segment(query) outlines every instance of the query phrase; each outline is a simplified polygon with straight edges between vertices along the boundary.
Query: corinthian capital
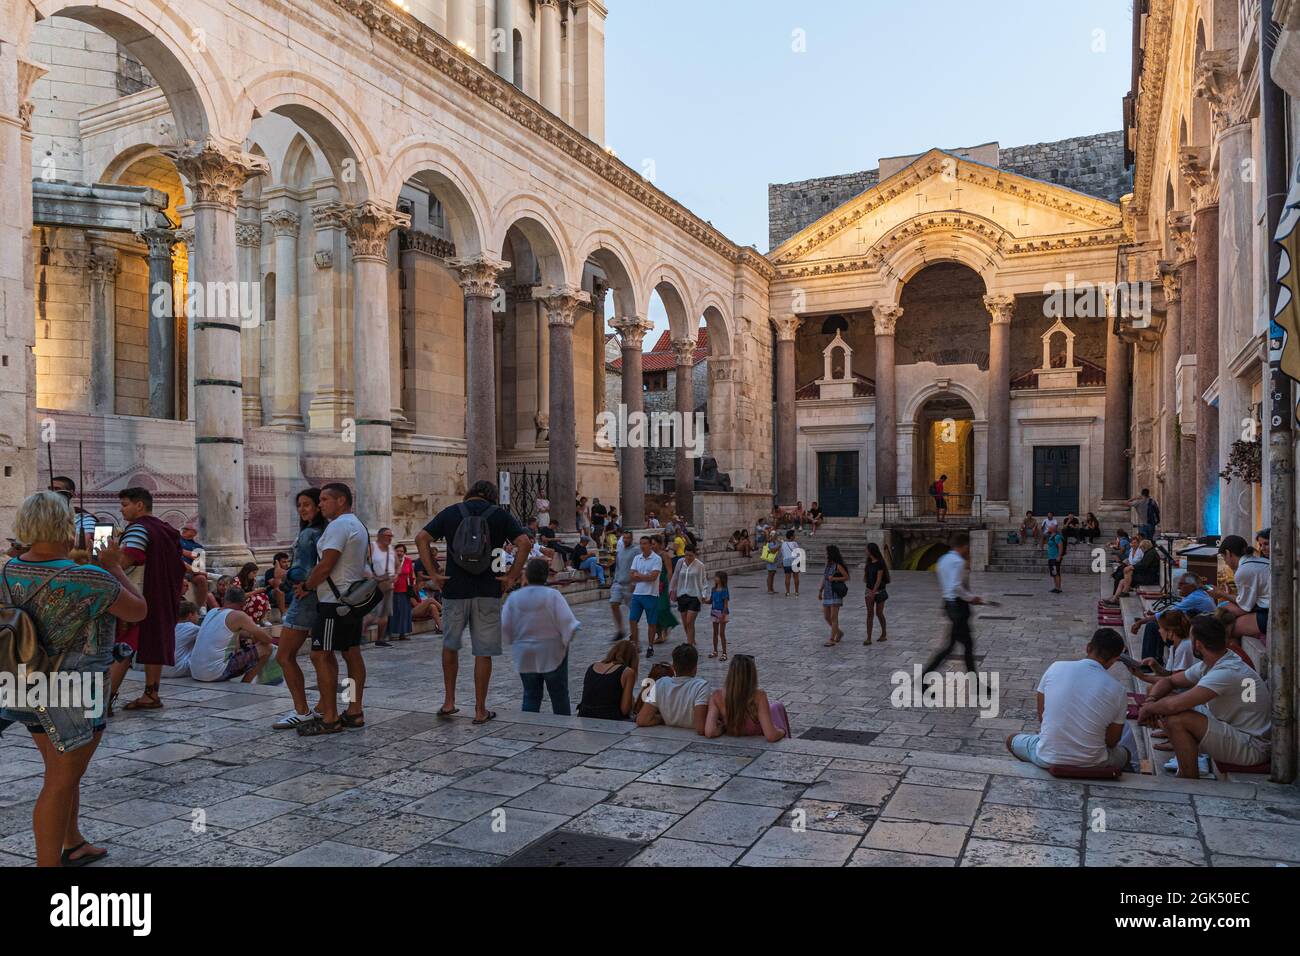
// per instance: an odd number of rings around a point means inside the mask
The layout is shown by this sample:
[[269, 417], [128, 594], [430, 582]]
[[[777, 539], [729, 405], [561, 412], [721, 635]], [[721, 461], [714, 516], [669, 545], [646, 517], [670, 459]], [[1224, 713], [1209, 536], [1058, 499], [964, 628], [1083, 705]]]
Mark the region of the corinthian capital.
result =
[[408, 214], [398, 212], [391, 207], [370, 201], [343, 209], [341, 214], [353, 260], [387, 260], [389, 234], [395, 229], [409, 227], [411, 219]]
[[484, 252], [474, 256], [451, 259], [446, 264], [457, 274], [459, 282], [467, 298], [495, 298], [499, 290], [496, 279], [505, 271], [511, 267], [510, 263], [493, 254]]
[[1014, 295], [986, 295], [983, 300], [986, 309], [991, 315], [993, 325], [1006, 325], [1011, 323], [1015, 311], [1016, 299]]
[[217, 205], [233, 211], [237, 205], [241, 189], [249, 178], [270, 173], [269, 163], [266, 159], [223, 146], [210, 139], [200, 143], [189, 141], [182, 145], [161, 148], [159, 152], [171, 159], [190, 187], [194, 198], [194, 205]]
[[176, 230], [161, 228], [153, 228], [135, 233], [135, 237], [148, 246], [148, 257], [153, 258], [170, 258], [174, 247], [178, 241]]
[[574, 324], [576, 311], [582, 306], [589, 304], [591, 300], [590, 294], [574, 286], [565, 285], [561, 286], [543, 286], [533, 290], [534, 299], [542, 303], [548, 313], [548, 324], [552, 326], [566, 326], [571, 328]]
[[286, 209], [276, 209], [266, 214], [263, 219], [271, 228], [276, 237], [294, 237], [298, 235], [301, 223], [301, 217], [295, 213]]
[[1179, 280], [1176, 263], [1166, 261], [1161, 261], [1158, 266], [1167, 304], [1175, 304], [1179, 301], [1181, 292], [1181, 284]]
[[1196, 63], [1193, 84], [1193, 93], [1205, 99], [1211, 110], [1213, 124], [1217, 131], [1245, 121], [1245, 91], [1237, 71], [1238, 55], [1236, 48], [1226, 50], [1202, 51]]
[[93, 282], [112, 282], [117, 274], [119, 262], [118, 253], [111, 248], [95, 246], [87, 261], [87, 267]]
[[803, 321], [801, 316], [793, 314], [774, 316], [772, 320], [776, 328], [778, 341], [783, 342], [787, 341], [791, 342], [795, 341], [799, 329]]
[[23, 130], [27, 132], [31, 132], [31, 119], [34, 113], [35, 105], [29, 98], [33, 86], [37, 80], [48, 72], [44, 67], [34, 62], [26, 60], [20, 58], [17, 62], [18, 84], [18, 101], [19, 117]]
[[653, 321], [635, 316], [621, 316], [610, 322], [610, 326], [619, 334], [622, 349], [627, 350], [642, 351], [646, 335], [653, 330]]
[[683, 339], [673, 340], [672, 345], [674, 350], [676, 365], [680, 367], [688, 367], [693, 366], [697, 343], [697, 339]]
[[263, 227], [261, 222], [237, 221], [236, 226], [236, 242], [237, 246], [248, 248], [261, 247]]
[[1170, 237], [1175, 247], [1175, 264], [1180, 265], [1195, 257], [1195, 246], [1192, 231], [1192, 218], [1188, 212], [1177, 210], [1170, 210], [1167, 215], [1167, 225]]
[[894, 336], [897, 323], [903, 314], [903, 309], [899, 306], [888, 304], [877, 304], [872, 307], [876, 336]]

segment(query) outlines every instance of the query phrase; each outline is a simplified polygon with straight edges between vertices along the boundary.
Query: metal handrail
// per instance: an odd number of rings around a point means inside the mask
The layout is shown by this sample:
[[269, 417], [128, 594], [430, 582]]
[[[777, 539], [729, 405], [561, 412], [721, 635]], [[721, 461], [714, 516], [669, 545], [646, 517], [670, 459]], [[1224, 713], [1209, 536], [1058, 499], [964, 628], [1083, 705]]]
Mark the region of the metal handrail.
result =
[[939, 505], [934, 495], [902, 495], [886, 496], [883, 501], [884, 525], [939, 525], [959, 527], [975, 527], [983, 524], [983, 499], [981, 495], [944, 494], [943, 498], [947, 507], [941, 522]]

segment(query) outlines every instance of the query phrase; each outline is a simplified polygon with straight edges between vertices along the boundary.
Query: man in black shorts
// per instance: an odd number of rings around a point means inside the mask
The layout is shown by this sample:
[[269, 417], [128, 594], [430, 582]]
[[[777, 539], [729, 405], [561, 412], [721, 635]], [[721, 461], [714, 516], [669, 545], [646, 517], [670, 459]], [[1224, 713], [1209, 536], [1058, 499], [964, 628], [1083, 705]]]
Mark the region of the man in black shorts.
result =
[[[316, 672], [320, 697], [317, 708], [320, 718], [297, 728], [303, 737], [337, 733], [346, 727], [364, 727], [362, 700], [365, 678], [365, 668], [361, 652], [364, 615], [347, 607], [340, 597], [365, 576], [369, 545], [368, 530], [352, 512], [351, 490], [341, 482], [324, 485], [320, 494], [320, 510], [329, 522], [317, 543], [319, 561], [305, 581], [297, 586], [297, 595], [304, 598], [314, 589], [318, 600], [319, 617], [311, 632], [311, 660]], [[343, 654], [351, 683], [348, 708], [344, 714], [338, 715], [338, 663], [335, 652]]]

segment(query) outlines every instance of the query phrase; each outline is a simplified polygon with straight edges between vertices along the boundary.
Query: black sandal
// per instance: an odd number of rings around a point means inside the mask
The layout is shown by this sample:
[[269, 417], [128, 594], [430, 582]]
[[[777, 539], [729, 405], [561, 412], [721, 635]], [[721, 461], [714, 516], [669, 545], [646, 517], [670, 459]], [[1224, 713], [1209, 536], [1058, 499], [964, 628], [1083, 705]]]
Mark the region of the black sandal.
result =
[[339, 719], [343, 726], [349, 729], [359, 729], [365, 726], [364, 712], [353, 715], [345, 712], [341, 714]]
[[61, 865], [65, 867], [82, 867], [96, 862], [108, 856], [108, 850], [103, 850], [99, 853], [87, 854], [74, 859], [71, 855], [89, 845], [87, 840], [74, 847], [63, 850], [61, 856]]
[[320, 719], [316, 719], [297, 728], [298, 736], [311, 737], [335, 734], [343, 732], [345, 728], [344, 722], [340, 719], [331, 724]]

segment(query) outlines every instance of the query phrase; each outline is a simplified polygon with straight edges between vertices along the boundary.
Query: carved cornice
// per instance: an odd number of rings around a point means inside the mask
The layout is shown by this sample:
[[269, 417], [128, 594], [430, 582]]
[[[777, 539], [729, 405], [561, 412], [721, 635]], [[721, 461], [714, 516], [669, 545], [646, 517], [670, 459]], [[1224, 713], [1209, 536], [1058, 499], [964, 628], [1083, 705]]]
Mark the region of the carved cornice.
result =
[[654, 325], [652, 321], [635, 316], [620, 316], [609, 323], [611, 328], [617, 332], [620, 338], [620, 345], [623, 350], [633, 350], [639, 352], [643, 349], [645, 336], [653, 331]]
[[572, 328], [577, 310], [590, 302], [590, 294], [574, 286], [565, 285], [561, 286], [540, 286], [533, 290], [533, 298], [542, 303], [547, 312], [549, 326], [564, 326]]
[[1151, 200], [1153, 172], [1160, 131], [1160, 116], [1166, 85], [1172, 17], [1173, 0], [1150, 0], [1146, 22], [1138, 101], [1136, 109], [1136, 142], [1135, 147], [1136, 165], [1134, 182], [1135, 212], [1139, 217], [1146, 215]]
[[676, 365], [680, 367], [693, 367], [695, 353], [698, 346], [697, 339], [687, 339], [673, 340], [672, 345], [674, 352]]
[[1016, 305], [1016, 299], [1014, 295], [986, 295], [983, 300], [985, 306], [991, 316], [993, 325], [1010, 325], [1014, 314]]
[[345, 207], [339, 212], [354, 260], [372, 260], [387, 261], [388, 254], [389, 236], [394, 229], [410, 227], [410, 214], [400, 213], [391, 207], [370, 201], [366, 201], [351, 207]]
[[874, 330], [876, 336], [895, 336], [896, 327], [904, 312], [901, 307], [889, 304], [877, 304], [872, 306], [872, 311], [874, 319]]
[[314, 227], [318, 230], [339, 229], [343, 228], [343, 222], [346, 211], [346, 207], [343, 203], [335, 201], [328, 201], [312, 205], [311, 212]]
[[776, 328], [778, 342], [794, 342], [802, 322], [802, 317], [794, 314], [787, 314], [773, 317], [772, 321]]
[[210, 139], [203, 142], [188, 141], [182, 145], [161, 147], [159, 151], [173, 162], [190, 187], [193, 197], [192, 206], [213, 205], [234, 211], [237, 207], [241, 190], [250, 177], [269, 174], [270, 168], [267, 159], [229, 148]]
[[296, 238], [299, 233], [301, 224], [301, 217], [297, 214], [286, 209], [278, 209], [267, 213], [262, 220], [269, 225], [276, 237], [292, 237]]
[[434, 258], [445, 259], [453, 259], [456, 255], [456, 249], [454, 243], [420, 230], [404, 229], [399, 233], [399, 248], [403, 251], [414, 251]]
[[495, 298], [500, 290], [496, 280], [500, 275], [511, 267], [510, 263], [490, 253], [480, 253], [474, 256], [449, 260], [446, 265], [457, 274], [458, 280], [466, 298]]
[[1206, 100], [1211, 112], [1212, 122], [1216, 133], [1235, 125], [1248, 121], [1248, 100], [1245, 87], [1238, 73], [1238, 52], [1235, 48], [1202, 51], [1197, 59], [1193, 83], [1193, 94]]
[[379, 34], [564, 153], [699, 242], [738, 265], [753, 269], [768, 278], [773, 278], [771, 264], [751, 247], [739, 247], [723, 234], [647, 181], [644, 177], [599, 144], [594, 143], [457, 46], [387, 0], [331, 0], [339, 9], [356, 18], [373, 33]]
[[[939, 150], [932, 150], [908, 167], [852, 200], [848, 204], [811, 225], [783, 248], [775, 260], [778, 267], [801, 259], [858, 223], [886, 204], [909, 193], [934, 176], [944, 175], [957, 182], [981, 186], [1020, 202], [1029, 202], [1064, 213], [1077, 220], [1096, 226], [1118, 230], [1121, 220], [1112, 203], [1075, 195], [1059, 187], [961, 159]], [[909, 224], [932, 223], [931, 228], [962, 229], [988, 233], [992, 237], [1007, 234], [1002, 227], [984, 218], [955, 212], [915, 217]], [[896, 229], [891, 236], [878, 241], [877, 248], [884, 242], [886, 254], [891, 246], [889, 239], [900, 231]]]

